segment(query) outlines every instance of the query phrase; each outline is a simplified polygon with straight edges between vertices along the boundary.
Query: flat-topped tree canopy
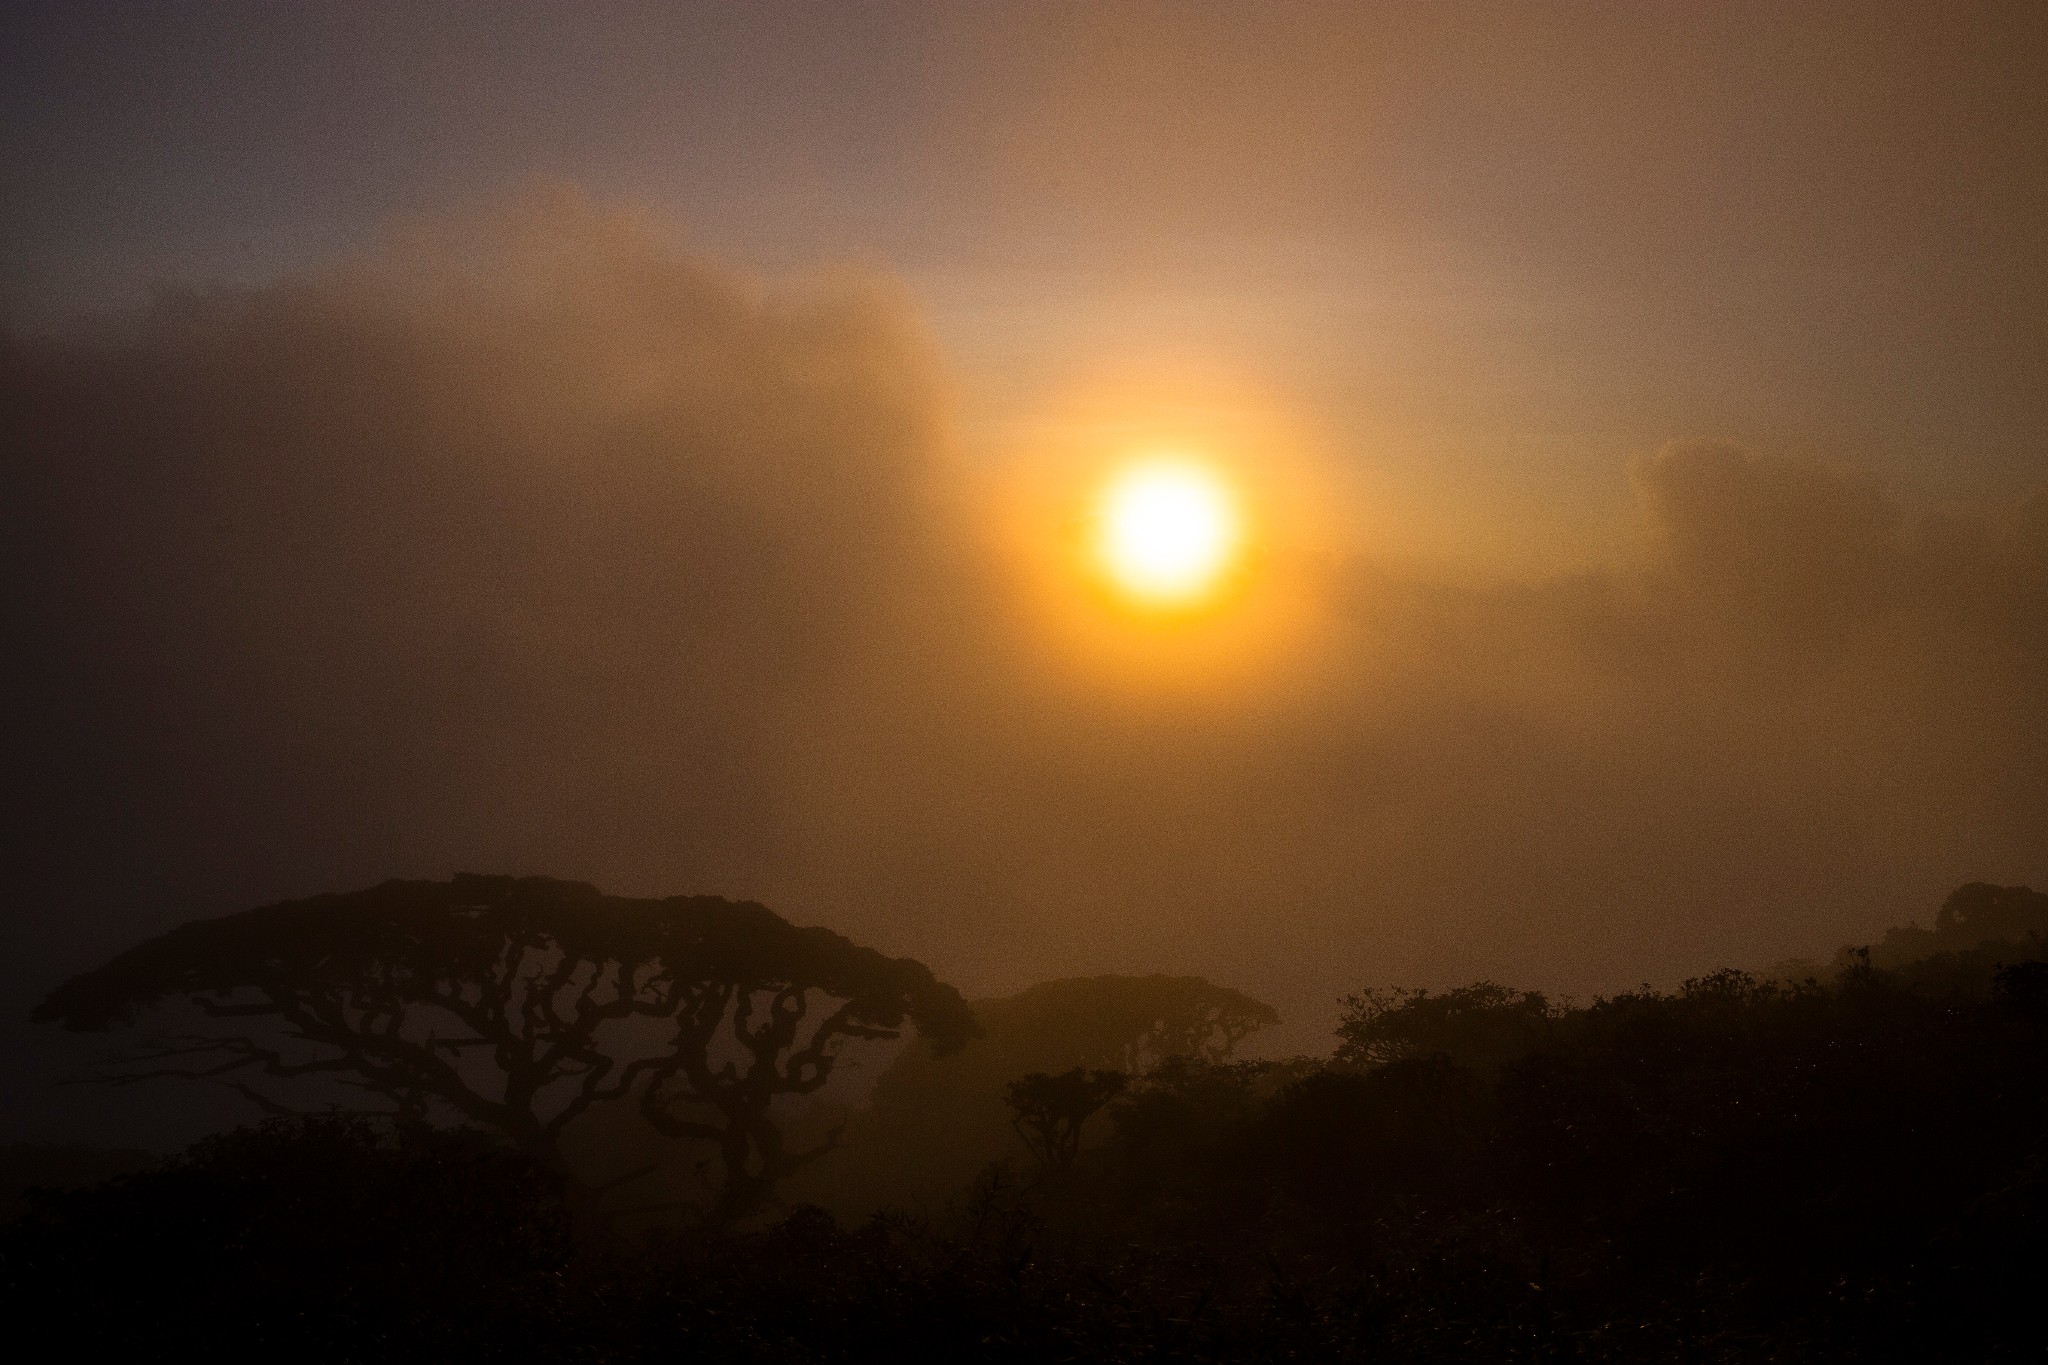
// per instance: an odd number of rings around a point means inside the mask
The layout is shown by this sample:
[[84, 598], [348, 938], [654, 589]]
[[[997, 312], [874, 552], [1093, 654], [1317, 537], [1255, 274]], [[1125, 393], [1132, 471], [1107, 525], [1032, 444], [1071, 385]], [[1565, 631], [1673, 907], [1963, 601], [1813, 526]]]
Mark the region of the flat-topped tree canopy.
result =
[[795, 926], [760, 904], [708, 896], [636, 898], [605, 895], [589, 884], [548, 878], [459, 874], [447, 881], [392, 880], [366, 890], [288, 901], [176, 927], [63, 984], [35, 1009], [33, 1018], [79, 1031], [133, 1024], [140, 1012], [173, 997], [221, 996], [272, 982], [321, 983], [365, 991], [450, 985], [505, 968], [509, 949], [553, 950], [586, 963], [659, 966], [662, 975], [679, 983], [747, 982], [761, 989], [797, 984], [860, 1003], [861, 1022], [892, 1029], [914, 1021], [921, 1035], [948, 1051], [977, 1031], [960, 996], [915, 959], [889, 958], [825, 928]]
[[[537, 877], [459, 875], [448, 881], [391, 881], [366, 890], [286, 902], [174, 928], [63, 984], [33, 1012], [36, 1020], [89, 1031], [131, 1024], [148, 1009], [182, 999], [234, 1032], [168, 1040], [138, 1057], [157, 1066], [110, 1079], [179, 1075], [221, 1080], [276, 1108], [248, 1079], [324, 1076], [366, 1088], [415, 1113], [436, 1100], [559, 1162], [561, 1131], [593, 1104], [635, 1096], [648, 1120], [669, 1136], [714, 1141], [727, 1170], [719, 1217], [739, 1216], [766, 1198], [779, 1178], [826, 1149], [786, 1154], [768, 1108], [778, 1095], [811, 1093], [827, 1080], [846, 1039], [895, 1039], [907, 1024], [942, 1051], [978, 1032], [971, 1010], [921, 962], [884, 955], [824, 928], [796, 927], [762, 905], [707, 896], [609, 897], [588, 884]], [[606, 1025], [642, 1020], [631, 1044]]]

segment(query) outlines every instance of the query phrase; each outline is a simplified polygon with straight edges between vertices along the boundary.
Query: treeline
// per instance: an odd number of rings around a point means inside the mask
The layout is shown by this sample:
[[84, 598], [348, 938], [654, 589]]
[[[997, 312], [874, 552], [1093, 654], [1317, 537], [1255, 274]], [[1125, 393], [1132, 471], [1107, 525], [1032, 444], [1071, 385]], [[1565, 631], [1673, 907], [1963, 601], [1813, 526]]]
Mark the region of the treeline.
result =
[[1564, 1010], [1487, 985], [1445, 995], [1359, 1001], [1333, 1064], [1167, 1065], [1107, 1109], [1108, 1139], [1047, 1185], [1039, 1207], [1065, 1228], [1151, 1243], [1286, 1251], [1374, 1284], [1422, 1273], [1453, 1299], [1476, 1285], [1491, 1286], [1473, 1321], [1541, 1323], [1564, 1355], [1609, 1344], [1625, 1358], [1656, 1343], [1722, 1352], [1877, 1358], [1986, 1359], [2008, 1344], [2045, 1342], [2040, 1311], [2048, 1217], [2048, 964], [2000, 968], [1986, 996], [1931, 996], [1883, 971], [1860, 966], [1830, 984], [1781, 985], [1726, 971], [1667, 994], [1647, 990]]
[[[759, 1215], [727, 1221], [684, 1199], [666, 1220], [579, 1180], [575, 1168], [485, 1130], [337, 1116], [282, 1120], [214, 1140], [159, 1168], [86, 1190], [40, 1195], [0, 1233], [0, 1269], [15, 1319], [118, 1348], [310, 1359], [716, 1360], [1701, 1360], [2037, 1360], [2048, 1346], [2042, 1289], [2048, 1253], [2048, 963], [2039, 959], [2048, 898], [2013, 888], [1964, 888], [1946, 907], [1933, 952], [1882, 965], [1852, 950], [1824, 977], [1729, 972], [1570, 1006], [1487, 982], [1451, 992], [1366, 991], [1350, 999], [1329, 1058], [1239, 1061], [1233, 1048], [1270, 1010], [1192, 978], [1098, 978], [1043, 987], [978, 1014], [980, 1036], [943, 1056], [905, 1050], [858, 1113], [793, 1113], [785, 1125], [825, 1153]], [[911, 1132], [918, 1114], [980, 1163], [945, 1196], [901, 1200], [864, 1215], [892, 1137]], [[836, 1199], [839, 1215], [793, 1200], [824, 1190], [839, 1159], [860, 1193]]]

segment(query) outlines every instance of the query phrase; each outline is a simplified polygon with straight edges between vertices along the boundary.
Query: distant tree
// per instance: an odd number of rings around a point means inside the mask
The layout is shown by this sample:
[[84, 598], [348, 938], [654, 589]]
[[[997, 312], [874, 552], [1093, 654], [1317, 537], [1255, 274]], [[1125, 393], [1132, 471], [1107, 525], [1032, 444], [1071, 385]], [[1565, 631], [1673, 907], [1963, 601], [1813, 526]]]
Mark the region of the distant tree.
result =
[[[1959, 887], [1946, 898], [1930, 929], [1913, 922], [1889, 929], [1880, 941], [1863, 949], [1863, 961], [1876, 968], [1894, 970], [1949, 953], [1964, 953], [1986, 943], [2010, 943], [2026, 945], [2030, 952], [2048, 950], [2048, 894], [2025, 887], [1973, 882]], [[1830, 967], [1836, 972], [1851, 968], [1857, 961], [1858, 947], [1848, 945], [1838, 950]]]
[[1048, 1071], [1061, 1058], [1072, 1058], [1071, 1064], [1109, 1068], [1136, 1075], [1175, 1055], [1213, 1063], [1227, 1061], [1245, 1036], [1279, 1021], [1277, 1013], [1263, 1002], [1200, 977], [1152, 976], [1097, 976], [1047, 981], [1005, 999], [975, 1003], [976, 1014], [988, 1025], [989, 1050], [1041, 1053]]
[[639, 899], [605, 896], [589, 885], [542, 878], [459, 876], [448, 882], [392, 881], [366, 891], [283, 903], [175, 928], [64, 984], [36, 1009], [35, 1018], [79, 1030], [107, 1030], [169, 1000], [186, 999], [215, 1029], [160, 1038], [131, 1055], [115, 1083], [178, 1075], [225, 1082], [275, 1113], [291, 1107], [256, 1082], [328, 1078], [378, 1094], [399, 1114], [420, 1117], [442, 1107], [564, 1170], [563, 1133], [595, 1105], [629, 1101], [663, 1135], [710, 1144], [723, 1176], [706, 1214], [724, 1224], [759, 1209], [782, 1180], [835, 1145], [836, 1132], [805, 1151], [788, 1151], [773, 1108], [781, 1097], [812, 1094], [827, 1082], [847, 1040], [895, 1039], [907, 1023], [941, 1049], [957, 1046], [977, 1030], [967, 1005], [918, 961], [889, 958], [822, 928], [797, 928], [760, 905], [704, 896]]
[[1056, 1076], [1036, 1072], [1012, 1082], [1007, 1088], [1007, 1099], [1015, 1115], [1012, 1124], [1035, 1156], [1051, 1170], [1067, 1170], [1078, 1155], [1082, 1130], [1087, 1121], [1124, 1091], [1128, 1078], [1120, 1071], [1076, 1068]]
[[803, 1182], [814, 1198], [839, 1198], [849, 1213], [919, 1199], [937, 1199], [972, 1180], [978, 1170], [1015, 1149], [1017, 1138], [1005, 1091], [1011, 1082], [1034, 1073], [1057, 1075], [1076, 1067], [1146, 1075], [1175, 1055], [1218, 1064], [1227, 1061], [1244, 1037], [1278, 1020], [1275, 1010], [1255, 998], [1199, 977], [1156, 975], [1096, 975], [1041, 982], [1013, 995], [971, 1002], [983, 1033], [972, 1044], [942, 1057], [922, 1048], [898, 1051], [874, 1088], [868, 1109], [855, 1115], [848, 1131], [848, 1157], [832, 1166], [837, 1188], [827, 1191], [823, 1177]]
[[1441, 1053], [1463, 1066], [1485, 1070], [1521, 1055], [1540, 1043], [1556, 1013], [1542, 993], [1516, 991], [1495, 983], [1483, 982], [1434, 995], [1428, 989], [1367, 990], [1342, 1000], [1345, 1012], [1338, 1026], [1337, 1062], [1351, 1066], [1374, 1067]]

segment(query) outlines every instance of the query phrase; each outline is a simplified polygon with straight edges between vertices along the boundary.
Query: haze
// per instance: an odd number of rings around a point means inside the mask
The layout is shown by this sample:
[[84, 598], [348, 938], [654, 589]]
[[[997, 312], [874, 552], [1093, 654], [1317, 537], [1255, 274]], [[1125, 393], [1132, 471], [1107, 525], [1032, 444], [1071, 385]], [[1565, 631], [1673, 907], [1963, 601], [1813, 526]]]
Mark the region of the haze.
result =
[[[1957, 884], [2048, 882], [2048, 77], [2048, 14], [2039, 5], [1182, 5], [10, 6], [0, 47], [7, 320], [0, 406], [9, 998], [20, 1000], [169, 924], [279, 899], [466, 870], [578, 877], [620, 894], [723, 893], [921, 960], [972, 996], [1098, 972], [1198, 973], [1274, 1004], [1286, 1022], [1262, 1046], [1321, 1049], [1345, 991], [1490, 979], [1579, 994], [1830, 950], [1931, 910]], [[1077, 519], [1118, 462], [1167, 447], [1213, 462], [1244, 496], [1245, 562], [1203, 612], [1150, 620], [1103, 596]], [[13, 1120], [23, 1131], [88, 1131], [113, 1101], [78, 1091]], [[41, 1084], [70, 1060], [9, 1034], [10, 1087]]]

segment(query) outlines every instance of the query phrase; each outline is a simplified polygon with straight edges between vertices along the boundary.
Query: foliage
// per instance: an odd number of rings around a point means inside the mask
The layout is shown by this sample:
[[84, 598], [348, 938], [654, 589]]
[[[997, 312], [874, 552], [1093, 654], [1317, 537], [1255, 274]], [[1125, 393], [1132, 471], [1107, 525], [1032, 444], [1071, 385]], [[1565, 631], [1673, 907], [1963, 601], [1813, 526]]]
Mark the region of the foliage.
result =
[[1341, 1001], [1346, 1011], [1338, 1027], [1337, 1061], [1344, 1064], [1370, 1067], [1442, 1053], [1465, 1066], [1488, 1070], [1541, 1044], [1555, 1012], [1541, 993], [1514, 991], [1495, 983], [1483, 982], [1436, 995], [1425, 989], [1364, 990]]
[[428, 1359], [526, 1359], [547, 1340], [571, 1252], [570, 1224], [553, 1171], [474, 1132], [446, 1132], [403, 1123], [394, 1130], [359, 1117], [279, 1119], [207, 1141], [180, 1159], [96, 1189], [35, 1195], [31, 1210], [0, 1233], [0, 1274], [15, 1330], [33, 1338], [169, 1358]]
[[1224, 1062], [1245, 1037], [1278, 1019], [1272, 1008], [1237, 991], [1194, 977], [1152, 975], [1073, 978], [1043, 983], [1008, 997], [972, 1002], [982, 1034], [957, 1051], [940, 1055], [921, 1050], [900, 1052], [875, 1084], [869, 1107], [847, 1125], [845, 1158], [796, 1184], [803, 1196], [860, 1215], [884, 1206], [945, 1198], [967, 1185], [984, 1165], [1015, 1152], [1018, 1139], [1006, 1098], [1009, 1084], [1033, 1072], [1057, 1075], [1077, 1067], [1139, 1075], [1178, 1056]]
[[1047, 981], [1003, 1000], [977, 1002], [974, 1008], [988, 1030], [988, 1047], [995, 1048], [999, 1037], [1044, 1054], [1072, 1055], [1076, 1064], [1136, 1073], [1173, 1056], [1225, 1061], [1248, 1035], [1279, 1020], [1269, 1005], [1199, 977], [1154, 976], [1101, 976]]
[[1930, 929], [1913, 922], [1891, 929], [1875, 944], [1842, 946], [1827, 964], [1807, 957], [1778, 963], [1768, 975], [1786, 981], [1828, 978], [1861, 965], [1903, 973], [1920, 986], [1949, 993], [1984, 993], [1998, 965], [2048, 956], [2048, 895], [2023, 886], [2007, 887], [1978, 882], [1961, 886], [1946, 899]]
[[1758, 1357], [1888, 1358], [1983, 1359], [1999, 1343], [2048, 1341], [2048, 1325], [2029, 1307], [2048, 1227], [2048, 1013], [2042, 963], [2007, 966], [1990, 998], [1922, 994], [1899, 976], [1864, 967], [1829, 985], [1782, 986], [1729, 970], [1691, 981], [1677, 992], [1638, 991], [1551, 1013], [1535, 1047], [1482, 1072], [1439, 1052], [1309, 1071], [1262, 1097], [1249, 1076], [1178, 1077], [1162, 1094], [1141, 1084], [1116, 1111], [1117, 1137], [1080, 1168], [1095, 1181], [1072, 1195], [1068, 1212], [1097, 1226], [1120, 1218], [1156, 1237], [1309, 1252], [1368, 1270], [1409, 1262], [1423, 1248], [1454, 1248], [1484, 1264], [1517, 1264], [1554, 1312], [1594, 1325], [1692, 1321], [1692, 1331], [1758, 1345]]
[[[314, 1359], [720, 1360], [1225, 1361], [1963, 1362], [2040, 1359], [2048, 1347], [2039, 1291], [2048, 1247], [2048, 963], [2009, 959], [1963, 993], [1861, 960], [1830, 981], [1788, 984], [1733, 970], [1557, 1009], [1489, 984], [1433, 996], [1402, 992], [1369, 1016], [1389, 1056], [1279, 1062], [1170, 1058], [1133, 1077], [1085, 1066], [1022, 1077], [1008, 1090], [1044, 1120], [1061, 1177], [1020, 1183], [998, 1162], [953, 1204], [843, 1226], [815, 1207], [749, 1233], [694, 1225], [634, 1238], [570, 1220], [549, 1166], [480, 1137], [332, 1119], [230, 1135], [167, 1167], [91, 1191], [41, 1195], [0, 1236], [0, 1278], [15, 1322], [80, 1347], [170, 1352], [232, 1340], [254, 1354]], [[1106, 1112], [1106, 1137], [1082, 1145], [1078, 1129]]]
[[[1944, 953], [1954, 953], [1990, 943], [2015, 943], [2048, 937], [2048, 893], [2036, 892], [2027, 887], [2005, 887], [1979, 882], [1962, 885], [1945, 900], [1930, 930], [1913, 924], [1891, 930], [1868, 950], [1870, 965], [1893, 970]], [[1839, 971], [1852, 965], [1853, 950], [1845, 948], [1838, 952], [1833, 966]]]
[[1065, 1171], [1079, 1154], [1082, 1129], [1086, 1122], [1125, 1090], [1128, 1078], [1122, 1071], [1094, 1070], [1077, 1067], [1056, 1076], [1035, 1072], [1010, 1083], [1006, 1096], [1014, 1115], [1013, 1126], [1032, 1152], [1050, 1170]]
[[139, 1149], [103, 1149], [80, 1144], [13, 1144], [0, 1148], [0, 1221], [19, 1212], [31, 1191], [83, 1188], [157, 1165], [157, 1158]]
[[832, 1145], [788, 1151], [772, 1109], [779, 1096], [813, 1094], [829, 1079], [847, 1039], [894, 1039], [908, 1022], [940, 1047], [959, 1046], [976, 1028], [964, 1002], [917, 961], [888, 958], [823, 929], [795, 927], [761, 906], [709, 897], [638, 899], [604, 896], [588, 885], [537, 878], [461, 876], [447, 882], [390, 882], [360, 893], [314, 897], [177, 927], [62, 985], [34, 1015], [76, 1029], [107, 1029], [177, 996], [226, 1029], [167, 1038], [144, 1050], [119, 1082], [171, 1075], [221, 1080], [280, 1113], [285, 1104], [249, 1081], [330, 1078], [369, 1090], [415, 1119], [445, 1107], [560, 1168], [564, 1132], [595, 1105], [629, 1100], [664, 1135], [711, 1144], [724, 1177], [709, 1216], [726, 1222], [759, 1208], [778, 1183]]
[[1371, 1067], [1178, 1061], [1132, 1081], [1111, 1107], [1113, 1134], [1076, 1154], [1064, 1179], [1020, 1186], [996, 1167], [953, 1212], [872, 1219], [850, 1229], [812, 1208], [752, 1234], [690, 1229], [628, 1240], [593, 1226], [575, 1239], [547, 1167], [471, 1134], [377, 1133], [357, 1119], [277, 1125], [210, 1143], [180, 1163], [91, 1192], [51, 1195], [0, 1234], [0, 1283], [18, 1325], [86, 1348], [354, 1359], [857, 1361], [888, 1356], [956, 1360], [1811, 1362], [2036, 1360], [2048, 1343], [2038, 1292], [2048, 1220], [2048, 991], [2040, 971], [2016, 964], [1988, 998], [1929, 997], [1872, 968], [1825, 986], [1782, 987], [1733, 971], [1558, 1012], [1541, 1048], [1483, 1074], [1436, 1053]]

